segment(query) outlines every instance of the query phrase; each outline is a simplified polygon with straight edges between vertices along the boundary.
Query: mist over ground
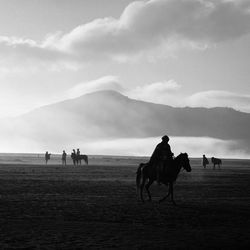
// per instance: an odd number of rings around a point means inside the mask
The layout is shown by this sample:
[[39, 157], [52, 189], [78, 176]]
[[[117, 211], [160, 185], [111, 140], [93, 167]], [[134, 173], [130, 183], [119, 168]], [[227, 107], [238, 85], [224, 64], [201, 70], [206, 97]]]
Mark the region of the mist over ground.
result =
[[[112, 139], [89, 141], [77, 141], [69, 145], [53, 144], [50, 143], [42, 145], [37, 142], [27, 139], [22, 139], [14, 144], [10, 143], [11, 144], [6, 143], [3, 147], [1, 143], [0, 150], [1, 152], [28, 153], [45, 153], [43, 152], [48, 151], [61, 154], [64, 149], [69, 155], [74, 148], [80, 148], [82, 154], [98, 155], [143, 156], [150, 156], [152, 153], [156, 145], [161, 141], [160, 137], [151, 137], [149, 138], [140, 138]], [[203, 153], [208, 157], [213, 157], [248, 159], [250, 159], [249, 152], [242, 147], [241, 142], [236, 141], [222, 140], [213, 138], [187, 137], [171, 137], [169, 142], [175, 156], [182, 152], [187, 152], [190, 157], [202, 157]]]

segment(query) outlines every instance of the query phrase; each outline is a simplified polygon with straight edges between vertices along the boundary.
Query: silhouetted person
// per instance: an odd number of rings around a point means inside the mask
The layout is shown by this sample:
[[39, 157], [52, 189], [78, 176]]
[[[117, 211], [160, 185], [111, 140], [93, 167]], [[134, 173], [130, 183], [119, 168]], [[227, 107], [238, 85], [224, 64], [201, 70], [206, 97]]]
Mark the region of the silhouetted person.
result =
[[77, 148], [76, 155], [76, 162], [78, 166], [79, 162], [81, 163], [80, 154], [80, 150], [81, 149]]
[[76, 160], [76, 153], [75, 149], [73, 149], [71, 155], [72, 161], [73, 159], [73, 163], [75, 166]]
[[203, 155], [202, 164], [205, 169], [206, 167], [206, 165], [210, 163], [209, 162], [205, 155]]
[[161, 174], [166, 166], [172, 163], [174, 154], [172, 153], [170, 145], [168, 144], [169, 140], [169, 137], [166, 135], [165, 134], [162, 138], [162, 142], [159, 143], [156, 147], [149, 161], [149, 164], [154, 168], [156, 168], [156, 176], [158, 184], [160, 184], [160, 178]]
[[50, 161], [50, 156], [51, 154], [47, 152], [49, 151], [46, 151], [45, 156], [45, 161], [47, 165], [48, 161], [49, 159]]
[[66, 150], [63, 150], [62, 157], [62, 165], [65, 165], [66, 167], [66, 159], [67, 155], [65, 151]]
[[78, 147], [76, 154], [78, 156], [80, 156], [80, 149]]

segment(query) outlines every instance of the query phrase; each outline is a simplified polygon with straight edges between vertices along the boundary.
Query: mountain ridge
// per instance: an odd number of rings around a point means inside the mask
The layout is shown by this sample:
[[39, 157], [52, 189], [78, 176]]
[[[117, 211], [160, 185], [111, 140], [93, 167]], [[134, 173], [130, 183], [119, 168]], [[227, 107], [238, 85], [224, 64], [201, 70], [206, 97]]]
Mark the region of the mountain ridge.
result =
[[[158, 136], [162, 134], [168, 133], [173, 136], [205, 136], [223, 139], [230, 139], [230, 134], [232, 139], [242, 139], [249, 136], [245, 129], [245, 125], [250, 125], [250, 114], [240, 112], [230, 108], [225, 108], [219, 107], [210, 109], [199, 107], [194, 108], [188, 107], [173, 107], [162, 104], [157, 104], [131, 99], [115, 91], [99, 91], [81, 96], [77, 98], [49, 105], [38, 110], [34, 110], [21, 117], [26, 117], [32, 123], [33, 118], [46, 117], [46, 115], [52, 118], [54, 116], [63, 121], [63, 116], [67, 120], [72, 120], [71, 127], [75, 121], [91, 126], [100, 125], [109, 132], [112, 127], [116, 126], [117, 133], [103, 133], [116, 137], [119, 133], [119, 129], [122, 132], [126, 131], [126, 127], [130, 127], [130, 133], [125, 134], [121, 137], [134, 136]], [[42, 120], [49, 120], [49, 118], [42, 118]], [[133, 129], [137, 133], [131, 133]], [[205, 132], [201, 131], [203, 127]], [[219, 130], [218, 134], [215, 130]], [[235, 133], [239, 136], [234, 136]]]
[[117, 92], [113, 91], [100, 91], [38, 108], [23, 115], [10, 120], [6, 120], [0, 124], [0, 132], [1, 136], [8, 135], [5, 140], [14, 142], [21, 137], [25, 140], [31, 140], [39, 144], [48, 145], [46, 144], [61, 145], [71, 145], [77, 142], [127, 138], [139, 138], [160, 137], [165, 134], [174, 137], [204, 137], [213, 138], [230, 141], [240, 141], [245, 148], [250, 151], [250, 136], [248, 129], [250, 126], [250, 114], [237, 111], [233, 109], [220, 107], [211, 109], [199, 107], [195, 108], [187, 107], [173, 107], [162, 104], [158, 104], [132, 99]]
[[157, 103], [131, 98], [125, 95], [124, 95], [117, 91], [111, 90], [101, 90], [99, 91], [92, 92], [85, 94], [84, 94], [78, 97], [64, 100], [41, 106], [23, 114], [19, 115], [18, 117], [34, 112], [39, 109], [44, 109], [42, 108], [50, 107], [56, 105], [80, 100], [83, 98], [90, 98], [101, 95], [102, 96], [111, 97], [122, 98], [125, 100], [130, 100], [146, 104], [151, 104], [159, 106], [172, 108], [177, 109], [184, 109], [189, 110], [187, 109], [198, 110], [206, 110], [217, 111], [222, 110], [226, 111], [231, 111], [250, 115], [250, 113], [245, 112], [238, 110], [235, 109], [231, 107], [219, 107], [221, 106], [213, 107], [192, 107], [188, 106], [180, 107], [175, 107], [170, 105]]

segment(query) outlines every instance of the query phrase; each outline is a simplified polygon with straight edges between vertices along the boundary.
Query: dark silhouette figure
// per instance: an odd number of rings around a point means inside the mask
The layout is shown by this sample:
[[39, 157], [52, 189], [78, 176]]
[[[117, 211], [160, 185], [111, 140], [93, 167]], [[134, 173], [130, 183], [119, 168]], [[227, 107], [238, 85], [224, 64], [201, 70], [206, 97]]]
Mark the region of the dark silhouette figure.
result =
[[48, 160], [50, 160], [50, 158], [51, 154], [49, 153], [48, 152], [47, 150], [45, 154], [45, 161], [47, 166]]
[[202, 164], [205, 169], [207, 167], [205, 166], [209, 164], [209, 162], [205, 155], [203, 155]]
[[65, 151], [66, 150], [63, 150], [62, 157], [62, 165], [66, 166], [66, 159], [67, 155]]
[[74, 148], [71, 154], [71, 157], [73, 161], [74, 167], [76, 164], [76, 152]]
[[171, 165], [173, 160], [173, 156], [174, 154], [172, 153], [170, 145], [168, 144], [169, 140], [169, 137], [166, 135], [165, 134], [162, 138], [162, 140], [156, 147], [149, 161], [149, 165], [156, 169], [157, 181], [159, 185], [160, 183], [160, 177], [167, 165]]
[[81, 159], [82, 161], [83, 159], [88, 166], [88, 156], [86, 155], [82, 155], [81, 156], [80, 151], [81, 150], [77, 149], [77, 154], [73, 148], [73, 151], [71, 155], [71, 157], [73, 161], [74, 166], [77, 165], [81, 165]]
[[220, 170], [220, 165], [222, 164], [222, 160], [218, 158], [213, 157], [212, 156], [211, 161], [213, 165], [213, 169], [215, 169], [215, 167], [217, 164]]
[[76, 154], [78, 157], [80, 154], [80, 149], [78, 147]]
[[[160, 177], [160, 181], [167, 186], [169, 185], [168, 194], [160, 200], [160, 202], [165, 200], [170, 194], [171, 196], [171, 200], [175, 206], [176, 204], [173, 195], [173, 183], [175, 182], [182, 167], [188, 172], [190, 172], [191, 168], [189, 160], [187, 153], [181, 153], [169, 164], [164, 168], [162, 173]], [[136, 179], [137, 189], [140, 193], [140, 198], [143, 202], [144, 201], [143, 196], [143, 192], [144, 186], [145, 186], [150, 202], [151, 200], [151, 195], [149, 189], [152, 184], [156, 179], [156, 168], [152, 167], [149, 162], [147, 163], [141, 163], [138, 168], [137, 171]], [[148, 179], [148, 181], [146, 185], [145, 184]]]
[[88, 156], [86, 155], [80, 155], [77, 157], [80, 164], [81, 166], [81, 160], [85, 160], [84, 161], [88, 166]]

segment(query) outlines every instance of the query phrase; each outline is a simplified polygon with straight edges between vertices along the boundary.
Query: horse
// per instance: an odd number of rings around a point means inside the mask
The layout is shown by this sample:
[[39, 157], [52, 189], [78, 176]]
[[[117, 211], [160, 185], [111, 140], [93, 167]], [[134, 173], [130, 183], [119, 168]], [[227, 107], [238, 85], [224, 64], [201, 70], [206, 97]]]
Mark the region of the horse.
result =
[[[191, 172], [191, 168], [189, 160], [188, 155], [187, 153], [181, 153], [175, 158], [174, 158], [171, 165], [165, 167], [160, 177], [160, 182], [161, 182], [167, 186], [169, 185], [168, 194], [158, 201], [160, 202], [164, 201], [170, 194], [171, 196], [171, 200], [174, 205], [176, 205], [173, 195], [173, 183], [175, 182], [182, 167], [188, 172]], [[151, 195], [149, 189], [153, 182], [157, 179], [156, 170], [156, 166], [152, 166], [148, 163], [141, 163], [137, 169], [136, 178], [137, 191], [141, 192], [140, 193], [140, 198], [144, 203], [143, 192], [144, 186], [145, 186], [148, 196], [150, 202], [151, 200]], [[146, 185], [145, 184], [148, 179], [148, 181]]]
[[76, 165], [80, 164], [81, 166], [81, 159], [82, 161], [83, 159], [88, 166], [88, 156], [86, 155], [78, 155], [74, 153], [71, 153], [71, 157], [73, 161], [74, 166], [75, 165], [78, 164]]
[[81, 160], [84, 160], [85, 164], [88, 165], [88, 156], [86, 155], [77, 155], [76, 161], [77, 159], [77, 166], [79, 161], [80, 164], [81, 166]]
[[212, 156], [211, 161], [213, 164], [213, 169], [215, 169], [215, 167], [217, 164], [220, 170], [220, 165], [222, 164], [222, 160], [218, 158], [213, 157]]

